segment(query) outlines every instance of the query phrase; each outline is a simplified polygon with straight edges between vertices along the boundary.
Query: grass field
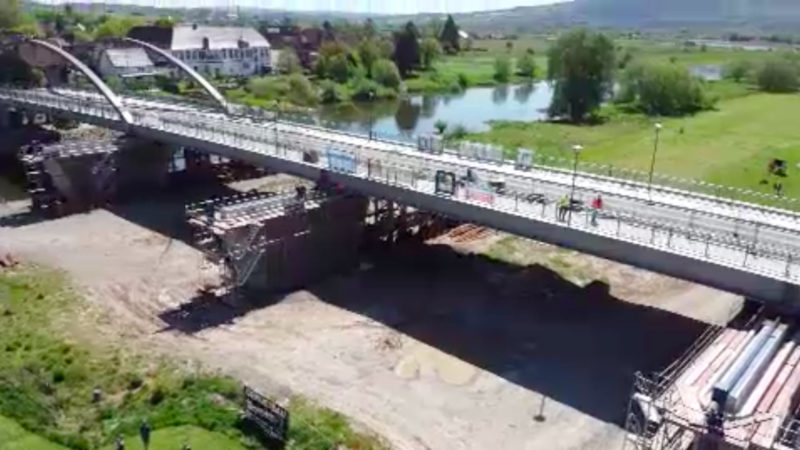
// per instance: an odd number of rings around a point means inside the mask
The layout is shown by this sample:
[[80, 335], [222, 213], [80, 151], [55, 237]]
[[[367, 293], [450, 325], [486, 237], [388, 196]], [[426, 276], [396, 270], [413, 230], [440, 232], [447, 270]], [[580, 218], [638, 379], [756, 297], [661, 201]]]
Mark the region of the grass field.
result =
[[[222, 449], [257, 448], [256, 440], [242, 431], [239, 420], [242, 386], [236, 380], [216, 375], [179, 369], [157, 358], [144, 359], [132, 349], [120, 348], [88, 338], [75, 339], [66, 330], [72, 329], [82, 302], [59, 274], [29, 267], [0, 271], [0, 425], [0, 449], [46, 450], [60, 448], [46, 445], [51, 442], [75, 449], [97, 449], [109, 445], [116, 436], [136, 436], [142, 419], [148, 419], [154, 431], [153, 440], [163, 438], [165, 449], [179, 449], [183, 439], [214, 442], [220, 445], [192, 447]], [[341, 444], [349, 448], [378, 449], [384, 447], [376, 437], [355, 433], [346, 419], [338, 413], [317, 407], [301, 399], [294, 399], [288, 407], [293, 418], [288, 435], [298, 449], [335, 448]], [[83, 319], [80, 335], [91, 334], [92, 323]], [[94, 388], [100, 388], [102, 399], [98, 402], [92, 401]], [[12, 439], [23, 447], [9, 447]], [[22, 429], [42, 438], [25, 434]]]
[[[224, 435], [193, 426], [181, 426], [157, 430], [152, 433], [150, 450], [180, 450], [184, 444], [188, 444], [194, 449], [235, 450], [246, 450], [246, 447], [239, 442]], [[0, 450], [69, 450], [65, 447], [51, 442], [24, 429], [13, 420], [0, 416]], [[139, 449], [143, 447], [138, 435], [131, 435], [124, 438], [126, 449]], [[102, 450], [111, 450], [115, 448], [112, 443], [102, 448]]]
[[[752, 93], [719, 102], [717, 110], [701, 113], [692, 117], [659, 119], [663, 124], [657, 158], [656, 172], [663, 173], [766, 192], [771, 192], [770, 188], [759, 183], [765, 177], [768, 161], [772, 158], [786, 159], [789, 164], [788, 176], [782, 181], [786, 195], [800, 197], [800, 173], [796, 166], [800, 159], [800, 130], [797, 120], [800, 115], [800, 96]], [[572, 159], [570, 148], [574, 143], [585, 146], [579, 160], [606, 163], [648, 171], [654, 144], [654, 119], [639, 115], [617, 114], [604, 124], [595, 126], [579, 126], [550, 123], [497, 123], [490, 132], [467, 137], [471, 140], [497, 143], [510, 150], [521, 147], [531, 148], [542, 154]]]
[[66, 450], [65, 447], [55, 444], [22, 428], [17, 422], [0, 415], [0, 450]]

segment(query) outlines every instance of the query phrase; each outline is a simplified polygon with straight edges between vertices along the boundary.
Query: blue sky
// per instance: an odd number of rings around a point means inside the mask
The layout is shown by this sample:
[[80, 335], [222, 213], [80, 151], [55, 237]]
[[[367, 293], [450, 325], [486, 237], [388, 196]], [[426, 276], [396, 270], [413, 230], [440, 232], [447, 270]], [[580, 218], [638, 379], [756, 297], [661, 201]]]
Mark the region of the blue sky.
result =
[[[191, 6], [198, 7], [224, 7], [231, 4], [250, 7], [255, 6], [264, 8], [309, 11], [342, 11], [381, 14], [392, 13], [406, 14], [424, 12], [463, 12], [511, 8], [517, 6], [527, 6], [554, 3], [559, 0], [113, 0], [113, 3], [138, 4], [154, 6], [177, 7]], [[44, 3], [62, 3], [67, 0], [38, 0]], [[97, 0], [87, 0], [92, 3], [104, 3]]]

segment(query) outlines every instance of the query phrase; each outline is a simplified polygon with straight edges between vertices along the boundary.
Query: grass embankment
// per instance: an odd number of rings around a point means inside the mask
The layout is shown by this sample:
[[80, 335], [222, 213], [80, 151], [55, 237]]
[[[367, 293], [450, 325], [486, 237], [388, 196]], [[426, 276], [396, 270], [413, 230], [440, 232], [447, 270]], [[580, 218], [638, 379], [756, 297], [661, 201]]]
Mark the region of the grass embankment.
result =
[[[103, 341], [83, 314], [79, 317], [82, 302], [58, 274], [29, 268], [0, 271], [0, 418], [0, 449], [13, 448], [2, 439], [7, 434], [27, 446], [15, 448], [49, 449], [47, 441], [74, 449], [103, 448], [121, 435], [135, 440], [140, 422], [147, 418], [153, 429], [153, 449], [179, 448], [185, 439], [196, 443], [193, 448], [237, 449], [258, 448], [255, 439], [242, 433], [240, 426], [241, 385], [234, 379], [180, 369], [167, 362], [134, 354], [130, 349], [117, 348]], [[342, 415], [313, 407], [303, 400], [294, 400], [290, 406], [291, 421], [290, 436], [293, 448], [334, 448], [339, 444], [358, 449], [382, 448], [377, 439], [355, 433]], [[102, 393], [102, 400], [93, 403], [93, 392], [97, 387]], [[21, 428], [39, 437], [22, 434]], [[74, 332], [79, 325], [81, 329], [80, 337]]]
[[654, 124], [657, 120], [663, 124], [657, 158], [656, 172], [703, 180], [709, 182], [771, 193], [770, 186], [759, 184], [765, 178], [767, 164], [771, 158], [785, 159], [789, 164], [788, 176], [781, 179], [786, 196], [800, 197], [800, 178], [796, 166], [800, 159], [800, 127], [796, 124], [800, 113], [800, 96], [753, 93], [719, 102], [715, 110], [683, 118], [649, 118], [639, 115], [615, 114], [603, 125], [585, 126], [539, 122], [532, 123], [512, 122], [495, 123], [491, 131], [466, 137], [470, 140], [497, 143], [510, 150], [520, 147], [533, 148], [540, 154], [572, 159], [571, 146], [578, 143], [584, 146], [580, 161], [607, 163], [640, 170], [648, 171], [654, 143]]

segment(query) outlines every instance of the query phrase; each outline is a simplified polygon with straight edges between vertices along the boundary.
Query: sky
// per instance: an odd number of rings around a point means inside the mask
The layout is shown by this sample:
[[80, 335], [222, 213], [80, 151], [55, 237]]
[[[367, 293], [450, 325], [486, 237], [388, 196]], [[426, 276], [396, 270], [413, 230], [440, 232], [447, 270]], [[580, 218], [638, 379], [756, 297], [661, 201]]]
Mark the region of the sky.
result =
[[[232, 4], [244, 7], [258, 7], [268, 9], [275, 9], [305, 11], [337, 11], [380, 14], [413, 14], [422, 12], [449, 13], [504, 9], [520, 6], [530, 6], [554, 3], [559, 0], [112, 0], [111, 3], [138, 4], [152, 6], [175, 7], [225, 7]], [[43, 3], [85, 2], [98, 3], [103, 3], [97, 0], [37, 0]]]

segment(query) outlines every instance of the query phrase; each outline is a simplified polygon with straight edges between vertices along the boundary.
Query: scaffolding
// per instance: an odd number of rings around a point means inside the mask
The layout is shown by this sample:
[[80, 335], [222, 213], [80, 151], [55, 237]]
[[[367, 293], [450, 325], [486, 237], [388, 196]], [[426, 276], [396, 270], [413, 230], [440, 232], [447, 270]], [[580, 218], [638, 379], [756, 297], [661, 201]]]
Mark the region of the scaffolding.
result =
[[[214, 198], [201, 202], [187, 205], [186, 210], [187, 219], [192, 231], [193, 241], [211, 262], [223, 268], [223, 283], [218, 291], [219, 295], [236, 295], [237, 289], [245, 285], [257, 266], [267, 248], [283, 239], [287, 233], [294, 235], [309, 232], [308, 211], [319, 208], [329, 197], [321, 191], [308, 191], [307, 186], [298, 186], [293, 192], [269, 193], [253, 191], [223, 198]], [[270, 221], [282, 217], [292, 217], [297, 226], [290, 230], [272, 230], [269, 226]]]
[[[35, 143], [21, 148], [18, 157], [24, 169], [27, 181], [27, 190], [31, 197], [33, 210], [56, 216], [61, 215], [72, 209], [81, 209], [103, 203], [113, 196], [116, 188], [114, 176], [118, 169], [114, 155], [120, 148], [115, 140], [102, 140], [100, 141], [75, 141], [46, 145]], [[87, 162], [89, 171], [90, 198], [80, 198], [71, 191], [75, 180], [69, 180], [58, 163], [79, 158]]]
[[[625, 435], [623, 450], [732, 449], [787, 450], [800, 448], [800, 421], [798, 403], [798, 388], [800, 384], [800, 346], [796, 335], [781, 344], [781, 351], [769, 360], [769, 364], [755, 379], [756, 387], [745, 397], [741, 399], [744, 406], [733, 411], [724, 409], [711, 398], [711, 387], [717, 388], [719, 380], [742, 354], [759, 324], [767, 323], [762, 310], [750, 316], [743, 317], [734, 328], [710, 326], [682, 356], [662, 372], [647, 375], [636, 373], [625, 419]], [[774, 319], [778, 325], [781, 319]]]

